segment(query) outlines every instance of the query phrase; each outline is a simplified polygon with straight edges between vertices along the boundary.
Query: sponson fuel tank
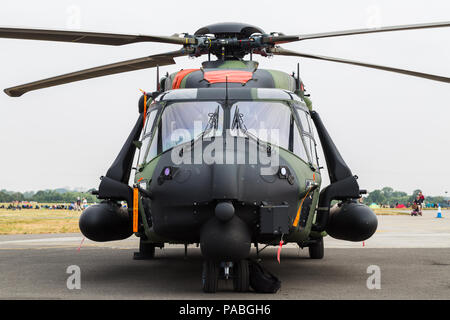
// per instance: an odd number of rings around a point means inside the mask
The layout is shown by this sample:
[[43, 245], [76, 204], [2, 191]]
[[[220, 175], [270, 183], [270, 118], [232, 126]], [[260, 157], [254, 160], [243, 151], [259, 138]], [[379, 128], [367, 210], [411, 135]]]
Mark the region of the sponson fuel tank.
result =
[[111, 201], [105, 201], [99, 204], [93, 205], [84, 210], [79, 220], [79, 227], [84, 236], [91, 240], [99, 242], [119, 240], [125, 239], [129, 237], [133, 234], [132, 227], [132, 220], [127, 210], [116, 203]]
[[359, 241], [363, 241], [369, 238], [375, 233], [378, 224], [376, 215], [370, 208], [363, 204], [352, 201], [349, 201], [334, 205], [330, 210], [330, 214], [327, 226], [325, 231], [332, 237], [338, 239], [357, 242]]

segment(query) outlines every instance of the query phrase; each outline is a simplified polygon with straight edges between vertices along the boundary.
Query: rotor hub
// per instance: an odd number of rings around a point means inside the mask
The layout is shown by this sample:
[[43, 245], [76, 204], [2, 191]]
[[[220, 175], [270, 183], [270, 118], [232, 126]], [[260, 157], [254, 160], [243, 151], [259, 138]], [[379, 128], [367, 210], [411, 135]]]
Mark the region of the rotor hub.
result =
[[256, 33], [263, 34], [264, 32], [261, 28], [248, 24], [243, 23], [229, 22], [223, 23], [217, 23], [213, 24], [203, 27], [196, 31], [194, 35], [197, 36], [212, 34], [217, 38], [233, 38], [242, 39], [249, 38], [251, 35]]

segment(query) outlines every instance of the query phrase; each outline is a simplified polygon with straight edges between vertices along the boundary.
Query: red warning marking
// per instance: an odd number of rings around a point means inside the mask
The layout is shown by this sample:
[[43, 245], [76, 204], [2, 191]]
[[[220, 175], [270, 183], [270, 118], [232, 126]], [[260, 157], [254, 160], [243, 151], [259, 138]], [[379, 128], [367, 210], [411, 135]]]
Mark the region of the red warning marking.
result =
[[85, 239], [85, 238], [84, 236], [77, 250], [79, 252], [83, 243]]
[[184, 77], [193, 72], [198, 70], [200, 69], [185, 69], [180, 71], [176, 74], [176, 75], [173, 81], [172, 88], [173, 89], [179, 89], [182, 81], [184, 78]]
[[279, 244], [279, 246], [277, 254], [277, 259], [280, 265], [280, 256], [282, 247], [284, 243], [284, 242], [282, 239]]

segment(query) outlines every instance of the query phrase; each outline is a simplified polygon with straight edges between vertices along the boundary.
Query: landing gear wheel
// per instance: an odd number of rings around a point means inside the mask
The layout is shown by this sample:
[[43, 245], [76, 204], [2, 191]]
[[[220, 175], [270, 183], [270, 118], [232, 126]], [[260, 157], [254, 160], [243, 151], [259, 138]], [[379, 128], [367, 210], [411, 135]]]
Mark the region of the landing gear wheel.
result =
[[134, 255], [133, 259], [136, 260], [150, 260], [154, 258], [155, 254], [155, 245], [150, 243], [146, 243], [141, 240], [139, 246], [139, 252], [135, 252]]
[[239, 261], [234, 263], [233, 268], [233, 281], [234, 291], [239, 292], [245, 292], [249, 291], [249, 265], [248, 260], [241, 260]]
[[203, 265], [202, 280], [202, 288], [205, 293], [215, 293], [217, 290], [218, 285], [219, 269], [219, 265], [216, 261], [206, 260], [208, 261], [204, 261]]
[[319, 238], [321, 239], [317, 239], [315, 243], [311, 244], [309, 247], [309, 255], [311, 259], [322, 259], [324, 256], [324, 247], [323, 238]]

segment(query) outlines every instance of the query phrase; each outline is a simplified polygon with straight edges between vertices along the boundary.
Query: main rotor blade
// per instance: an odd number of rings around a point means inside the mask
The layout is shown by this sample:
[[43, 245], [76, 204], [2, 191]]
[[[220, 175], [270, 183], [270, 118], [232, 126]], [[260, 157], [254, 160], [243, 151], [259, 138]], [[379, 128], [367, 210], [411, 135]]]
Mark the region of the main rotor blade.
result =
[[263, 38], [263, 43], [279, 44], [297, 41], [313, 39], [332, 37], [352, 35], [383, 32], [398, 31], [406, 30], [423, 29], [431, 28], [450, 27], [450, 21], [445, 22], [431, 23], [420, 24], [404, 25], [375, 28], [357, 29], [341, 31], [318, 33], [314, 34], [298, 35], [289, 35], [271, 36], [267, 36]]
[[121, 34], [100, 33], [76, 31], [54, 30], [32, 29], [10, 28], [0, 28], [0, 38], [24, 39], [33, 40], [40, 40], [55, 41], [79, 43], [110, 45], [117, 46], [141, 42], [158, 42], [184, 45], [185, 44], [191, 44], [195, 43], [195, 38], [182, 38], [174, 36], [133, 35]]
[[103, 76], [132, 71], [166, 65], [175, 64], [174, 58], [177, 57], [187, 55], [188, 53], [183, 47], [183, 49], [176, 51], [130, 60], [120, 62], [92, 68], [67, 74], [49, 78], [10, 88], [3, 90], [6, 94], [12, 97], [18, 97], [29, 91], [56, 86], [77, 81], [100, 77]]
[[316, 55], [297, 52], [289, 50], [280, 47], [276, 47], [270, 50], [274, 55], [293, 56], [301, 57], [320, 60], [330, 61], [340, 63], [355, 65], [369, 68], [376, 69], [398, 73], [404, 74], [417, 77], [448, 83], [450, 83], [450, 78], [431, 74], [418, 72], [409, 70], [390, 67], [349, 60], [338, 58]]

